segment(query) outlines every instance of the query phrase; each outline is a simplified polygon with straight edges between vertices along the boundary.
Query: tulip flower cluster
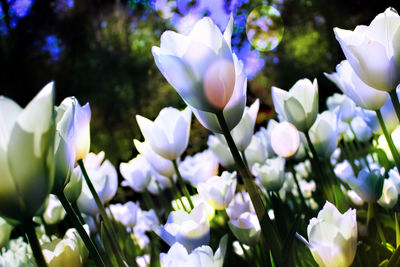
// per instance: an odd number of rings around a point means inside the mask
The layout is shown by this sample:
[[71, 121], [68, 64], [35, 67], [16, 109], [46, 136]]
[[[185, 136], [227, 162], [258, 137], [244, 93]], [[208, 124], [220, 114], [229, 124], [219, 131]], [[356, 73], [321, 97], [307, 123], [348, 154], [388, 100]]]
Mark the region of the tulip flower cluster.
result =
[[[163, 108], [154, 120], [137, 114], [136, 119], [144, 140], [132, 140], [139, 154], [115, 167], [107, 158], [104, 152], [90, 153], [90, 104], [80, 106], [76, 97], [68, 97], [57, 107], [54, 102], [54, 83], [47, 84], [24, 109], [8, 97], [0, 96], [0, 266], [221, 266], [231, 264], [235, 266], [398, 266], [400, 259], [399, 197], [400, 193], [400, 106], [396, 89], [400, 82], [400, 17], [391, 7], [374, 19], [369, 26], [357, 26], [354, 31], [335, 28], [334, 33], [346, 57], [331, 74], [324, 73], [343, 93], [330, 96], [326, 101], [327, 110], [320, 111], [318, 80], [300, 79], [288, 90], [272, 87], [271, 94], [277, 118], [264, 125], [257, 124], [260, 99], [246, 107], [247, 80], [243, 65], [231, 49], [231, 38], [234, 26], [233, 15], [223, 33], [208, 17], [199, 20], [188, 35], [167, 31], [162, 34], [160, 46], [152, 49], [155, 62], [161, 73], [187, 104], [183, 111], [172, 107]], [[203, 126], [212, 132], [208, 137], [207, 148], [193, 155], [185, 155], [189, 142], [192, 113]], [[120, 204], [115, 197], [122, 190], [130, 192], [128, 199]], [[23, 231], [28, 240], [19, 237]]]

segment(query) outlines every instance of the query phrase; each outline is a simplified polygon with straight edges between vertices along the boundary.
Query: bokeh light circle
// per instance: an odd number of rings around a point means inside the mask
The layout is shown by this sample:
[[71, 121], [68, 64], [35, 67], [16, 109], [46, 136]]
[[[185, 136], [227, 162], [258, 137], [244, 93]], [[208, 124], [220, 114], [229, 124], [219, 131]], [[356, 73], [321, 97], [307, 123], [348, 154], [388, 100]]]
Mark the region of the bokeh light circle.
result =
[[280, 12], [272, 6], [262, 5], [252, 10], [247, 19], [246, 26], [246, 31], [247, 37], [253, 47], [260, 51], [269, 51], [275, 48], [279, 44], [282, 39], [284, 31], [284, 27]]

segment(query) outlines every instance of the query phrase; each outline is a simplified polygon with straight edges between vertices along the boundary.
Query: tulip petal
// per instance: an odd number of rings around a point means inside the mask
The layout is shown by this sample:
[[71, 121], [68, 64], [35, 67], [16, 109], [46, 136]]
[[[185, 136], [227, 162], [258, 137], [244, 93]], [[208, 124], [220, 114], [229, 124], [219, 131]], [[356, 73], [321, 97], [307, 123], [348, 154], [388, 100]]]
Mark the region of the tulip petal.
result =
[[3, 96], [0, 96], [0, 148], [3, 148], [3, 150], [7, 150], [6, 149], [8, 142], [13, 126], [14, 125], [19, 114], [21, 113], [22, 109], [18, 104], [11, 99], [8, 98]]
[[303, 132], [307, 131], [311, 125], [307, 125], [307, 122], [305, 121], [306, 115], [302, 105], [297, 99], [293, 97], [289, 97], [288, 99], [284, 101], [284, 107], [286, 116], [288, 121], [295, 125], [297, 129]]
[[187, 36], [177, 33], [173, 31], [166, 31], [161, 35], [160, 48], [164, 55], [165, 54], [176, 56], [180, 58], [185, 54], [187, 50], [189, 45], [190, 40]]
[[209, 17], [205, 17], [197, 22], [194, 26], [188, 37], [193, 41], [197, 41], [205, 45], [211, 49], [217, 54], [219, 49], [221, 48], [223, 38], [222, 34], [220, 30], [213, 21]]

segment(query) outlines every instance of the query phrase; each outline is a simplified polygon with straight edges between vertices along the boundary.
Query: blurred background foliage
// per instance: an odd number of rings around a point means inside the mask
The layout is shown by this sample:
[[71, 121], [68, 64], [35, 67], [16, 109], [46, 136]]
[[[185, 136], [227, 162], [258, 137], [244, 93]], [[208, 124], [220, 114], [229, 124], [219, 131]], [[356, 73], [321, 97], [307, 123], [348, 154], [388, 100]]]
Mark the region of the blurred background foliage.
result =
[[[196, 20], [206, 15], [211, 16], [224, 31], [230, 12], [234, 14], [235, 22], [232, 44], [235, 52], [244, 63], [248, 76], [248, 105], [259, 97], [262, 102], [257, 126], [266, 126], [268, 119], [274, 116], [270, 90], [272, 85], [288, 90], [300, 78], [319, 79], [321, 111], [324, 106], [326, 97], [338, 90], [323, 76], [323, 72], [331, 73], [344, 57], [333, 33], [333, 27], [351, 29], [360, 24], [367, 24], [389, 5], [399, 10], [399, 1], [353, 0], [202, 0], [198, 1], [182, 0], [175, 1], [161, 0], [131, 0], [127, 1], [109, 0], [0, 0], [0, 94], [12, 98], [21, 105], [25, 105], [48, 81], [55, 80], [58, 104], [67, 96], [75, 95], [82, 104], [90, 102], [92, 113], [91, 129], [92, 141], [91, 151], [97, 152], [104, 150], [107, 156], [117, 167], [121, 161], [127, 161], [137, 154], [132, 139], [142, 139], [134, 115], [140, 114], [151, 119], [155, 118], [163, 107], [170, 106], [181, 108], [185, 105], [173, 89], [162, 76], [155, 65], [151, 52], [151, 46], [159, 45], [161, 33], [168, 29], [186, 33]], [[251, 46], [246, 36], [246, 20], [250, 12], [259, 5], [270, 5], [280, 11], [284, 27], [283, 37], [279, 45], [271, 51], [261, 52]], [[187, 153], [192, 154], [205, 148], [209, 133], [193, 118], [189, 149]]]

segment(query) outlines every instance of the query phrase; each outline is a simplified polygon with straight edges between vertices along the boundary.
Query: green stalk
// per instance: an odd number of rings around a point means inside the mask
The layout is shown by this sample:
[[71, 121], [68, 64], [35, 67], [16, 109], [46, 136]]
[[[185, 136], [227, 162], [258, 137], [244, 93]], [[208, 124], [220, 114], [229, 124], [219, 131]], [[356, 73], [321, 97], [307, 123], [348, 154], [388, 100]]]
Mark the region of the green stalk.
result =
[[177, 197], [181, 204], [184, 211], [188, 212], [189, 211], [184, 204], [183, 199], [182, 201], [181, 193], [180, 193], [176, 184], [172, 177], [169, 177], [171, 184], [172, 198], [176, 201], [175, 197]]
[[247, 168], [248, 168], [248, 163], [247, 159], [245, 155], [245, 153], [246, 152], [242, 151], [240, 152], [243, 160]]
[[381, 113], [380, 110], [376, 110], [376, 115], [377, 113], [378, 120], [388, 144], [394, 160], [399, 171], [400, 169], [400, 158], [399, 154], [387, 129], [385, 124]]
[[85, 223], [85, 222], [81, 214], [81, 212], [80, 212], [76, 201], [75, 201], [71, 203], [70, 203], [73, 210], [77, 216], [81, 224], [84, 225]]
[[400, 122], [400, 105], [398, 97], [396, 90], [397, 89], [394, 89], [389, 92], [390, 97], [395, 111], [398, 119]]
[[122, 255], [121, 249], [117, 240], [115, 239], [116, 235], [115, 231], [111, 222], [108, 217], [103, 205], [102, 204], [100, 199], [88, 175], [83, 163], [82, 159], [78, 159], [78, 164], [80, 167], [84, 178], [92, 195], [99, 210], [100, 214], [103, 219], [105, 226], [105, 227], [108, 231], [110, 235], [109, 235], [112, 248], [114, 249], [115, 256], [117, 261], [118, 261], [119, 266], [123, 267], [125, 266]]
[[224, 135], [233, 157], [236, 163], [236, 166], [239, 172], [243, 179], [244, 184], [249, 195], [256, 212], [256, 214], [260, 223], [261, 229], [264, 237], [267, 241], [267, 243], [272, 252], [274, 259], [280, 263], [281, 253], [281, 246], [280, 241], [274, 228], [273, 224], [266, 211], [266, 209], [262, 199], [258, 191], [257, 186], [251, 177], [252, 177], [248, 169], [242, 159], [231, 135], [227, 125], [222, 111], [218, 111], [220, 112], [215, 113]]
[[398, 212], [397, 211], [393, 212], [395, 213], [395, 221], [396, 237], [396, 248], [398, 248], [400, 244], [400, 231], [399, 227], [398, 216], [397, 217]]
[[193, 202], [192, 202], [190, 194], [186, 185], [184, 182], [179, 170], [176, 160], [172, 160], [173, 165], [176, 173], [178, 182], [180, 186], [181, 187], [183, 192], [189, 203], [190, 207], [190, 209], [193, 209], [194, 207]]
[[298, 193], [301, 201], [301, 205], [303, 206], [304, 212], [307, 212], [308, 214], [308, 206], [306, 204], [305, 199], [302, 193], [301, 188], [298, 181], [297, 176], [292, 163], [289, 163], [289, 168], [293, 176], [295, 183], [296, 184]]
[[79, 218], [64, 195], [63, 191], [59, 191], [61, 192], [57, 194], [57, 196], [63, 206], [65, 210], [68, 215], [68, 217], [71, 221], [74, 228], [77, 230], [85, 245], [88, 249], [90, 254], [94, 259], [96, 262], [98, 266], [106, 266], [104, 260], [100, 254], [98, 249], [93, 242], [82, 225], [82, 224]]
[[22, 222], [22, 226], [26, 234], [33, 253], [33, 255], [39, 267], [44, 267], [48, 266], [43, 255], [40, 244], [37, 237], [32, 220], [28, 219], [29, 220]]

